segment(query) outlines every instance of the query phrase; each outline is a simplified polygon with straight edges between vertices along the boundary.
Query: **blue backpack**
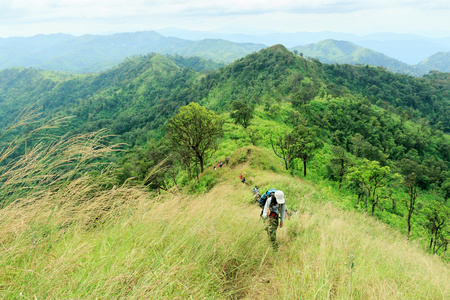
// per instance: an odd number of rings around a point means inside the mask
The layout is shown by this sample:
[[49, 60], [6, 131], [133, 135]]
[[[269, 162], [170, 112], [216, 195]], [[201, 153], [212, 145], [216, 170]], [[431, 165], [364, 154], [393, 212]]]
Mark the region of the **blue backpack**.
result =
[[259, 200], [259, 205], [261, 208], [265, 208], [264, 207], [266, 203], [266, 201], [269, 196], [273, 196], [273, 194], [278, 190], [271, 188], [267, 191], [267, 192], [263, 194]]

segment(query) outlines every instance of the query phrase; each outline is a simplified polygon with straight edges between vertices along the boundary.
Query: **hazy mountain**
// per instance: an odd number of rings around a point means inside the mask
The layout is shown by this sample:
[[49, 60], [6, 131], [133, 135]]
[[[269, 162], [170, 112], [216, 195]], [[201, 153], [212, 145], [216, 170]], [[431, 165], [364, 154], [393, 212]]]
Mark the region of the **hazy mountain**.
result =
[[282, 44], [288, 47], [293, 47], [299, 45], [318, 42], [325, 39], [355, 40], [359, 37], [353, 34], [330, 32], [298, 32], [294, 33], [270, 32], [267, 30], [253, 30], [253, 34], [243, 34], [227, 33], [207, 31], [196, 31], [180, 29], [172, 27], [158, 30], [156, 31], [166, 36], [177, 37], [179, 38], [197, 40], [210, 38], [223, 39], [238, 43], [258, 43], [268, 45]]
[[176, 53], [181, 55], [188, 56], [199, 56], [206, 59], [210, 59], [219, 62], [230, 63], [252, 52], [259, 51], [267, 46], [261, 44], [247, 43], [239, 43], [231, 42], [226, 40], [208, 39], [204, 39], [189, 44], [181, 48], [176, 50]]
[[430, 56], [438, 52], [446, 52], [450, 51], [450, 38], [444, 39], [425, 39], [417, 36], [415, 39], [396, 39], [382, 41], [369, 39], [370, 40], [353, 41], [358, 45], [369, 48], [395, 58], [412, 65], [416, 64]]
[[433, 55], [423, 61], [416, 66], [422, 70], [426, 70], [427, 72], [431, 70], [439, 70], [445, 72], [450, 72], [450, 52], [440, 52]]
[[450, 51], [450, 37], [439, 38], [408, 34], [382, 33], [377, 33], [361, 36], [353, 34], [333, 32], [296, 32], [292, 33], [270, 32], [259, 30], [252, 30], [252, 34], [235, 34], [205, 31], [191, 31], [174, 28], [165, 28], [157, 31], [164, 35], [188, 39], [218, 38], [236, 42], [244, 42], [259, 43], [268, 45], [281, 44], [290, 47], [302, 46], [328, 39], [343, 40], [351, 42], [360, 46], [369, 48], [376, 51], [409, 64], [416, 64], [430, 56], [438, 52], [446, 52]]
[[443, 72], [450, 72], [450, 52], [440, 52], [433, 55], [416, 65], [410, 65], [388, 56], [370, 49], [362, 47], [347, 41], [325, 40], [318, 43], [310, 44], [303, 46], [299, 46], [291, 48], [293, 51], [297, 51], [307, 57], [311, 57], [316, 58], [325, 63], [352, 64], [354, 65], [359, 64], [384, 67], [388, 70], [393, 72], [407, 74], [415, 76], [421, 76], [431, 71], [435, 70]]
[[[224, 64], [228, 64], [248, 54], [252, 53], [272, 44], [281, 44], [327, 63], [367, 64], [375, 66], [383, 66], [392, 71], [418, 76], [435, 69], [442, 71], [448, 71], [448, 64], [440, 57], [428, 60], [429, 56], [442, 51], [446, 52], [450, 51], [450, 39], [427, 39], [416, 35], [376, 34], [360, 37], [351, 34], [327, 32], [311, 33], [306, 32], [290, 33], [264, 33], [255, 31], [253, 35], [192, 31], [169, 28], [161, 30], [163, 34], [153, 31], [104, 35], [93, 35], [75, 36], [64, 34], [42, 35], [25, 38], [0, 38], [0, 69], [17, 66], [22, 67], [32, 67], [47, 70], [78, 72], [99, 72], [112, 68], [125, 58], [153, 53], [199, 57]], [[221, 64], [203, 64], [202, 71], [218, 69]], [[416, 66], [408, 65], [403, 61], [425, 61]], [[369, 43], [372, 47], [361, 47]], [[385, 49], [385, 52], [377, 49]]]
[[395, 72], [416, 75], [415, 68], [407, 64], [367, 48], [361, 47], [349, 42], [333, 40], [329, 39], [330, 40], [325, 40], [315, 44], [309, 44], [305, 46], [298, 46], [291, 49], [296, 50], [303, 55], [316, 58], [323, 62], [328, 63], [351, 64], [360, 64], [385, 67], [389, 70]]
[[163, 54], [177, 54], [191, 56], [198, 56], [225, 63], [229, 63], [249, 53], [259, 50], [266, 46], [259, 44], [240, 44], [218, 40], [194, 41], [171, 37], [166, 37], [154, 31], [146, 32], [124, 33], [109, 35], [86, 35], [78, 37], [64, 34], [48, 35], [40, 35], [29, 38], [6, 38], [0, 39], [0, 69], [17, 66], [22, 67], [33, 67], [48, 70], [79, 72], [96, 72], [108, 69], [116, 65], [125, 58], [137, 55], [147, 54], [153, 52]]

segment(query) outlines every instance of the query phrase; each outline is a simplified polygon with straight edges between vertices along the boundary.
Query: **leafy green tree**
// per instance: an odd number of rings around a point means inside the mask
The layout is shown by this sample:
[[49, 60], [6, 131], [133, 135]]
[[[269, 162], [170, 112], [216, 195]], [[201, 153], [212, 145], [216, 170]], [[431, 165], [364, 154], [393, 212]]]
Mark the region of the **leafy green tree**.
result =
[[201, 172], [203, 172], [205, 159], [217, 149], [218, 144], [218, 140], [223, 134], [223, 125], [224, 121], [212, 111], [203, 107], [197, 103], [190, 103], [189, 105], [181, 107], [176, 115], [168, 121], [169, 132], [174, 146], [174, 150], [180, 154], [186, 161], [193, 161], [200, 165]]
[[255, 146], [260, 138], [261, 136], [260, 132], [255, 128], [250, 127], [246, 129], [246, 131], [250, 139], [253, 146]]
[[362, 159], [358, 165], [350, 168], [348, 173], [347, 178], [360, 184], [360, 185], [366, 192], [368, 198], [370, 199], [372, 207], [371, 208], [371, 215], [373, 216], [376, 207], [382, 197], [382, 193], [381, 189], [387, 186], [390, 182], [399, 177], [399, 174], [392, 174], [389, 166], [381, 167], [379, 161], [371, 161], [366, 159]]
[[449, 239], [449, 228], [448, 224], [450, 216], [450, 208], [446, 206], [442, 203], [438, 201], [434, 200], [424, 208], [422, 212], [426, 217], [425, 227], [429, 232], [431, 236], [430, 241], [429, 248], [434, 255], [439, 251], [441, 247], [447, 247]]
[[351, 161], [346, 152], [345, 149], [339, 146], [331, 146], [331, 150], [333, 154], [333, 156], [330, 160], [329, 166], [330, 172], [333, 177], [335, 176], [339, 178], [339, 189], [343, 188], [342, 187], [343, 180], [345, 176], [348, 171], [349, 166], [351, 165]]
[[411, 229], [411, 219], [413, 212], [415, 208], [415, 205], [418, 194], [417, 193], [417, 186], [416, 177], [414, 173], [413, 173], [409, 175], [404, 177], [403, 181], [403, 185], [405, 190], [409, 196], [409, 200], [405, 200], [405, 204], [408, 211], [407, 222], [408, 229], [407, 230], [407, 238], [409, 241]]
[[290, 138], [292, 142], [292, 158], [300, 158], [303, 163], [303, 175], [306, 176], [307, 172], [307, 161], [313, 157], [315, 151], [323, 146], [323, 142], [317, 137], [316, 130], [305, 125], [301, 124], [296, 126], [290, 135]]
[[293, 152], [292, 154], [293, 148], [293, 141], [289, 132], [284, 134], [279, 134], [276, 138], [270, 137], [270, 140], [272, 148], [276, 156], [281, 157], [284, 161], [286, 170], [290, 169], [293, 158]]
[[291, 100], [291, 101], [294, 107], [298, 108], [314, 99], [318, 92], [319, 86], [317, 83], [313, 82], [305, 83], [307, 82], [301, 82], [301, 87], [299, 91], [292, 95]]
[[174, 157], [171, 152], [169, 145], [163, 141], [160, 143], [152, 143], [149, 148], [136, 147], [128, 151], [119, 162], [120, 167], [117, 176], [120, 183], [130, 180], [143, 184], [159, 192], [161, 189], [166, 191], [173, 186], [177, 184], [176, 179], [177, 168], [176, 166]]
[[235, 123], [238, 124], [242, 125], [245, 129], [250, 125], [250, 122], [253, 117], [253, 110], [254, 110], [252, 106], [248, 105], [242, 101], [234, 101], [232, 104], [232, 112], [230, 115], [231, 118], [234, 119]]
[[357, 133], [351, 138], [351, 141], [353, 150], [353, 154], [354, 154], [357, 159], [364, 145], [365, 141], [364, 137], [361, 134]]
[[445, 201], [447, 202], [450, 197], [450, 172], [443, 172], [449, 176], [442, 184], [441, 187], [442, 191], [443, 189]]

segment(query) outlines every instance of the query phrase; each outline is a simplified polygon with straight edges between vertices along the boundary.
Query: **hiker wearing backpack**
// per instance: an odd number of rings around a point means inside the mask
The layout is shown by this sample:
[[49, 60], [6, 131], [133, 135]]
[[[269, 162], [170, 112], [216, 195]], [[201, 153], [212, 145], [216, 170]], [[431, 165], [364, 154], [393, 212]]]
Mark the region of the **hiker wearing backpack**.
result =
[[278, 249], [278, 244], [276, 240], [276, 231], [278, 227], [282, 228], [284, 220], [286, 208], [284, 193], [281, 190], [270, 189], [266, 194], [266, 199], [262, 213], [263, 219], [268, 221], [266, 228], [267, 233], [275, 251], [279, 250]]

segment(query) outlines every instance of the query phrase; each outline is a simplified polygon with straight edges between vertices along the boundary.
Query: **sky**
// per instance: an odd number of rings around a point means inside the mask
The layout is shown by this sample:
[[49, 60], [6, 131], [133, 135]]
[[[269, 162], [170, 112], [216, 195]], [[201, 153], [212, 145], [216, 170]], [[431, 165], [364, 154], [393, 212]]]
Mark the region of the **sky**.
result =
[[250, 34], [266, 32], [316, 32], [327, 31], [349, 33], [360, 35], [378, 32], [409, 33], [433, 37], [450, 36], [450, 0], [444, 0], [190, 0], [186, 1], [178, 0], [0, 0], [0, 37], [21, 36], [25, 37], [39, 34], [66, 33], [75, 35], [92, 34], [107, 34], [119, 32], [129, 32], [155, 30], [170, 27], [192, 30]]

